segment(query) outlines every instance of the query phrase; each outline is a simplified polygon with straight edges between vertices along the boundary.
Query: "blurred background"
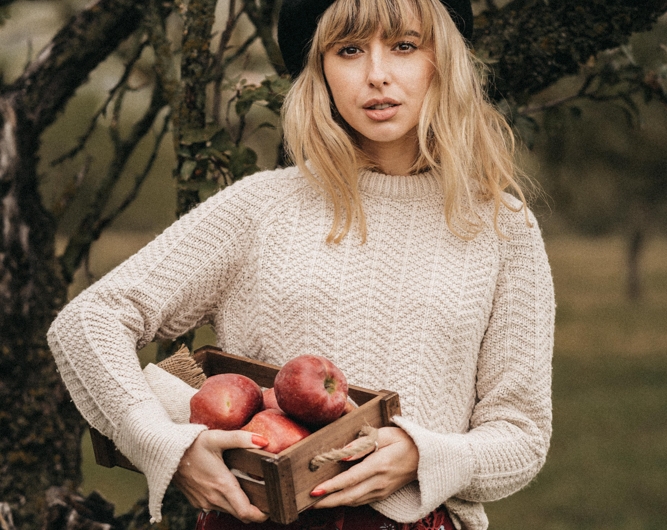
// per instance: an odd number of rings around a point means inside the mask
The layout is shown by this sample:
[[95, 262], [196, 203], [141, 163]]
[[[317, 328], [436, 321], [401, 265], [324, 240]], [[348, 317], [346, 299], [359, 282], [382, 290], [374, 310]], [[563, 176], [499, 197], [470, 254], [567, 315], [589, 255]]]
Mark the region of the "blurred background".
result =
[[[542, 227], [553, 271], [558, 309], [554, 361], [554, 435], [546, 466], [530, 486], [509, 498], [486, 505], [492, 529], [603, 529], [646, 530], [667, 528], [667, 222], [667, 104], [654, 94], [667, 94], [667, 16], [663, 16], [647, 31], [632, 34], [627, 43], [585, 59], [577, 73], [566, 76], [523, 101], [501, 102], [522, 141], [520, 157], [526, 171], [536, 184], [531, 201]], [[38, 155], [39, 192], [45, 205], [52, 209], [75, 179], [76, 191], [58, 223], [56, 246], [58, 254], [66, 249], [114, 156], [114, 134], [128, 135], [138, 115], [144, 112], [151, 97], [156, 57], [148, 46], [138, 55], [130, 70], [126, 68], [138, 45], [130, 39], [96, 67], [41, 137]], [[151, 156], [155, 159], [133, 201], [114, 217], [77, 268], [69, 289], [70, 297], [147, 243], [176, 218], [183, 183], [174, 177], [174, 167], [185, 173], [174, 149], [177, 142], [170, 129], [160, 138], [161, 125], [170, 118], [162, 109], [148, 134], [138, 142], [104, 208], [113, 211], [135, 188], [135, 176], [143, 173]], [[69, 19], [87, 7], [84, 1], [71, 0], [5, 2], [0, 37], [0, 68], [4, 85], [11, 85]], [[248, 151], [226, 160], [245, 164], [243, 171], [220, 171], [197, 189], [202, 198], [222, 184], [254, 169], [273, 168], [279, 159], [279, 120], [265, 93], [250, 100], [240, 134]], [[226, 81], [217, 87], [223, 97], [217, 131], [224, 127], [235, 135], [240, 129], [237, 103], [273, 71], [258, 39], [246, 44], [253, 25], [241, 18], [228, 47], [245, 48], [226, 72]], [[98, 490], [123, 513], [145, 494], [145, 481], [139, 473], [96, 466], [88, 436], [83, 434], [83, 494]], [[229, 2], [219, 1], [213, 30], [214, 40], [225, 32]], [[182, 20], [172, 15], [165, 23], [166, 34], [182, 32]], [[121, 111], [114, 110], [120, 94], [109, 95], [127, 72]], [[215, 341], [209, 329], [201, 329], [194, 338], [195, 346]], [[158, 346], [152, 344], [140, 353], [143, 364], [156, 359]], [[634, 88], [639, 75], [643, 83], [653, 83], [655, 92]], [[474, 3], [477, 13], [506, 4]], [[76, 147], [83, 137], [86, 145], [63, 159], [63, 154]]]

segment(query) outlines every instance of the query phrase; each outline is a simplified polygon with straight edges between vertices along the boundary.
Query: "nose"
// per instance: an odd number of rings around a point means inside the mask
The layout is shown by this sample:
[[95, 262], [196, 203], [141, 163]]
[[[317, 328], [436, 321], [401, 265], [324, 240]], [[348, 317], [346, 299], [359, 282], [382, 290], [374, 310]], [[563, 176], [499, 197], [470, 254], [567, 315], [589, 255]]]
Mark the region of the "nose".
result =
[[379, 89], [381, 86], [389, 84], [391, 80], [389, 62], [382, 52], [379, 50], [373, 50], [369, 55], [368, 73], [367, 78], [369, 85]]

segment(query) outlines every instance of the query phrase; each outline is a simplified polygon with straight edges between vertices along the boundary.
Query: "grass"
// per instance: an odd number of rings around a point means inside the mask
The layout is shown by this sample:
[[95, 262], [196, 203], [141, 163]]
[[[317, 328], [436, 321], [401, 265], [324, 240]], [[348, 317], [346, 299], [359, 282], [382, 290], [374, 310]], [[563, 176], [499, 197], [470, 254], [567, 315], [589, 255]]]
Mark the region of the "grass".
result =
[[664, 494], [667, 490], [667, 425], [665, 407], [667, 400], [667, 356], [651, 353], [641, 356], [593, 355], [580, 358], [557, 356], [554, 361], [554, 433], [547, 463], [532, 485], [511, 497], [486, 506], [493, 530], [512, 529], [568, 530], [573, 529], [625, 530], [666, 528], [667, 510]]
[[[667, 405], [667, 239], [652, 240], [642, 261], [643, 299], [633, 304], [624, 298], [624, 242], [617, 238], [594, 239], [559, 237], [546, 240], [552, 266], [558, 303], [556, 341], [554, 357], [554, 431], [550, 453], [545, 467], [531, 485], [511, 497], [486, 505], [491, 530], [656, 530], [667, 527]], [[142, 475], [119, 469], [110, 470], [96, 465], [86, 437], [84, 451], [84, 493], [96, 489], [117, 505], [117, 513], [125, 512], [138, 497], [145, 494], [145, 481]], [[117, 248], [127, 248], [128, 241], [141, 245], [146, 238], [109, 234], [103, 245], [105, 250], [92, 265], [93, 272], [111, 267]], [[148, 349], [143, 358], [151, 358]]]
[[633, 303], [624, 298], [624, 241], [614, 238], [584, 239], [570, 237], [547, 240], [547, 247], [552, 264], [558, 304], [554, 361], [554, 433], [546, 466], [530, 486], [509, 498], [487, 505], [491, 530], [527, 529], [554, 530], [662, 530], [667, 524], [667, 472], [667, 325], [667, 240], [652, 240], [642, 264], [644, 295], [641, 301]]
[[546, 242], [553, 270], [558, 308], [557, 315], [556, 355], [579, 357], [599, 354], [604, 355], [634, 356], [652, 353], [667, 354], [667, 241], [663, 239], [651, 241], [643, 258], [642, 265], [643, 298], [634, 304], [625, 298], [625, 242], [618, 238], [592, 239], [557, 238]]

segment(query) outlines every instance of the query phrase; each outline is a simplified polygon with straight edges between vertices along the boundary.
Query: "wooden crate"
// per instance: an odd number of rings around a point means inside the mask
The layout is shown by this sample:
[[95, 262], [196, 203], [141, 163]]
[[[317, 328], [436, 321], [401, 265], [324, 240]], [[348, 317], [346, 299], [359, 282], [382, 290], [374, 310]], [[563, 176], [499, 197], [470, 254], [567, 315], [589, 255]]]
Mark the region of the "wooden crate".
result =
[[[334, 476], [352, 465], [344, 462], [331, 462], [312, 472], [308, 466], [313, 458], [328, 451], [341, 448], [356, 438], [363, 426], [380, 427], [390, 425], [390, 418], [401, 413], [398, 393], [383, 390], [378, 392], [350, 385], [349, 394], [359, 407], [330, 424], [321, 428], [303, 440], [276, 455], [262, 450], [252, 449], [236, 449], [225, 451], [223, 456], [228, 467], [234, 471], [242, 488], [252, 503], [270, 516], [271, 520], [284, 524], [294, 522], [300, 513], [319, 500], [310, 496], [310, 491], [320, 483]], [[204, 346], [193, 354], [207, 375], [223, 373], [238, 373], [251, 378], [263, 387], [271, 387], [279, 367], [222, 352], [219, 348]], [[107, 467], [118, 466], [136, 471], [135, 467], [122, 455], [108, 438], [91, 429], [92, 442], [97, 463]]]

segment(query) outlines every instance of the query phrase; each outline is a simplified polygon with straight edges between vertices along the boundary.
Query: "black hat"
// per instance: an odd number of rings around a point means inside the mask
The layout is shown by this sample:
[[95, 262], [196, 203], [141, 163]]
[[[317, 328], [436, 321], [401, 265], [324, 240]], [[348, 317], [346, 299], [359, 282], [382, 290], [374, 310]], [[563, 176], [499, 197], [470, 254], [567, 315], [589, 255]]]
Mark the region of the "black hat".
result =
[[[333, 4], [335, 0], [283, 0], [278, 23], [278, 41], [285, 64], [292, 77], [296, 78], [304, 67], [307, 54], [320, 17], [329, 6]], [[470, 0], [439, 0], [447, 8], [458, 29], [466, 40], [471, 41], [473, 26], [473, 15]]]

